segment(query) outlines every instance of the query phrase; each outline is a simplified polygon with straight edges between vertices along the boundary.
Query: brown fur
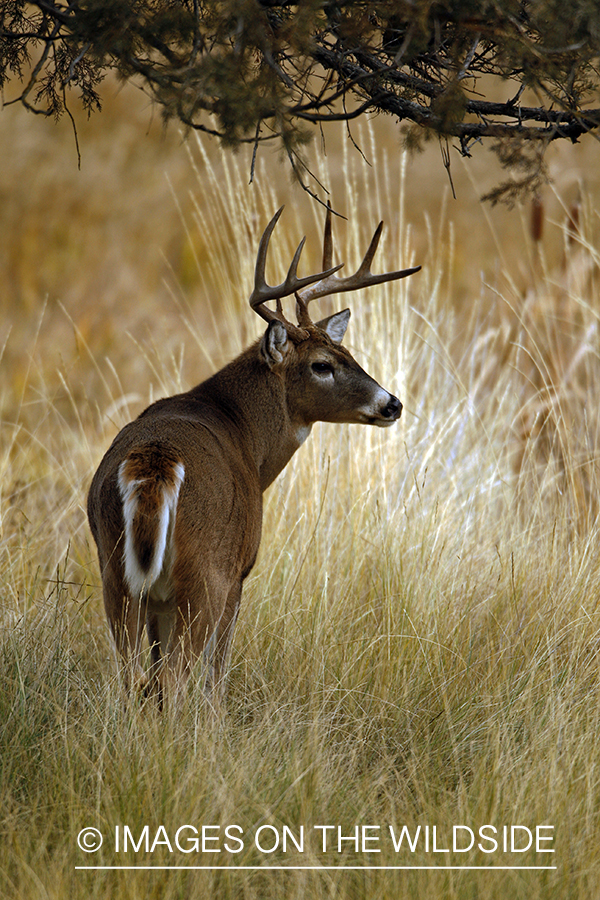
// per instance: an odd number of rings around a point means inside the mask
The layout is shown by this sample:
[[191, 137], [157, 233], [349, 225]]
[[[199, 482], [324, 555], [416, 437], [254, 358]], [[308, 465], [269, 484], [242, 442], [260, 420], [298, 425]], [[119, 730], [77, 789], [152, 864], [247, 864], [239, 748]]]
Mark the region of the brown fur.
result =
[[[390, 425], [400, 417], [401, 403], [376, 383], [340, 345], [350, 316], [348, 309], [313, 324], [307, 316], [307, 302], [300, 300], [302, 327], [298, 329], [262, 304], [295, 291], [298, 250], [284, 283], [273, 289], [263, 282], [266, 247], [279, 210], [260, 241], [255, 290], [249, 304], [270, 322], [263, 338], [206, 381], [187, 392], [154, 403], [117, 435], [94, 474], [88, 498], [88, 515], [99, 556], [106, 613], [128, 683], [177, 691], [202, 655], [207, 656], [213, 684], [222, 685], [228, 651], [240, 603], [243, 581], [253, 567], [259, 547], [262, 524], [262, 494], [301, 445], [315, 421]], [[309, 277], [319, 296], [405, 276], [415, 269], [373, 277], [369, 268], [381, 229], [380, 225], [356, 275], [334, 283], [326, 272]], [[153, 653], [149, 676], [144, 673], [140, 658], [144, 623]], [[325, 248], [331, 256], [326, 229]]]

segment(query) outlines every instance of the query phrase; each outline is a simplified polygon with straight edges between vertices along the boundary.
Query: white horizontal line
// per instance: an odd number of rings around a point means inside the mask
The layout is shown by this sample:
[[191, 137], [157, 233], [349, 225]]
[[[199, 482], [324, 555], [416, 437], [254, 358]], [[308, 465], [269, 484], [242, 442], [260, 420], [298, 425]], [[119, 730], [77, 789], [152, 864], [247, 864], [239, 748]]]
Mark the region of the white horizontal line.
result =
[[445, 866], [440, 865], [420, 866], [416, 865], [398, 866], [352, 866], [318, 865], [314, 866], [300, 865], [238, 865], [230, 866], [208, 865], [201, 866], [119, 865], [100, 865], [98, 866], [76, 866], [75, 870], [226, 870], [230, 871], [243, 870], [253, 870], [262, 871], [267, 869], [278, 870], [308, 870], [312, 871], [331, 870], [356, 870], [360, 871], [377, 870], [437, 870], [441, 871], [454, 870], [478, 870], [501, 871], [532, 870], [557, 870], [557, 865], [523, 866], [494, 866], [490, 865], [470, 866], [453, 865]]

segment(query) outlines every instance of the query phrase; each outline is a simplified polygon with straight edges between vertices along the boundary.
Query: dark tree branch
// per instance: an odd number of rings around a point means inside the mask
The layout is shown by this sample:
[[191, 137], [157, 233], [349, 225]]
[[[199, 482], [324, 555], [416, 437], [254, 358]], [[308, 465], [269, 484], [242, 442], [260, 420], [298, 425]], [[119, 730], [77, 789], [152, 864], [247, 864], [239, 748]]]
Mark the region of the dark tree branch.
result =
[[[408, 129], [407, 140], [416, 141], [419, 133], [436, 134], [445, 142], [454, 137], [463, 156], [469, 156], [475, 143], [488, 141], [506, 166], [521, 168], [520, 184], [536, 185], [543, 174], [543, 151], [553, 140], [577, 140], [600, 129], [599, 85], [600, 7], [585, 0], [572, 0], [557, 12], [557, 0], [469, 0], [446, 0], [440, 4], [422, 0], [345, 0], [336, 3], [311, 0], [228, 0], [208, 4], [196, 0], [74, 0], [65, 3], [58, 0], [2, 0], [0, 7], [0, 90], [19, 78], [25, 85], [9, 103], [19, 102], [40, 115], [68, 114], [67, 93], [77, 89], [88, 112], [100, 105], [97, 86], [108, 69], [122, 78], [135, 78], [161, 106], [165, 115], [234, 147], [242, 142], [253, 144], [253, 172], [257, 149], [266, 140], [279, 139], [301, 181], [298, 152], [308, 136], [306, 127], [330, 121], [351, 121], [373, 111], [392, 115]], [[503, 102], [476, 94], [481, 76], [496, 79], [509, 99]], [[528, 86], [541, 98], [539, 105], [520, 105]]]

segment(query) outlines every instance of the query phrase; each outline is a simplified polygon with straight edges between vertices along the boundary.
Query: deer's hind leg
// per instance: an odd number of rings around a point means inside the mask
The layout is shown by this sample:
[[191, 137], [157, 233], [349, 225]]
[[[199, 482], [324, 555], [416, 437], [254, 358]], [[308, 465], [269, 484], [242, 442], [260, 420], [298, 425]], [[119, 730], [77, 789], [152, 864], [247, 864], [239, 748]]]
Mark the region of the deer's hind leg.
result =
[[149, 688], [156, 696], [161, 709], [164, 697], [163, 692], [164, 671], [174, 624], [174, 616], [170, 606], [164, 604], [164, 610], [157, 611], [155, 604], [154, 609], [148, 609], [146, 624], [147, 635], [150, 647], [151, 663], [149, 675], [150, 684]]
[[240, 606], [242, 590], [242, 580], [233, 585], [228, 593], [224, 609], [215, 632], [214, 648], [212, 655], [212, 687], [219, 699], [223, 699], [226, 686], [228, 660]]
[[173, 596], [174, 612], [173, 625], [160, 677], [167, 695], [174, 697], [183, 690], [193, 671], [205, 677], [205, 690], [210, 696], [215, 679], [213, 668], [221, 635], [220, 624], [226, 614], [229, 593], [231, 589], [231, 580], [209, 566], [202, 566], [198, 559], [193, 564], [188, 560], [187, 566], [176, 567], [173, 573], [174, 592]]
[[142, 644], [146, 615], [146, 601], [144, 596], [134, 597], [125, 583], [120, 564], [104, 566], [102, 576], [104, 606], [118, 656], [122, 665], [125, 686], [128, 693], [146, 692], [148, 683], [148, 677], [142, 665]]

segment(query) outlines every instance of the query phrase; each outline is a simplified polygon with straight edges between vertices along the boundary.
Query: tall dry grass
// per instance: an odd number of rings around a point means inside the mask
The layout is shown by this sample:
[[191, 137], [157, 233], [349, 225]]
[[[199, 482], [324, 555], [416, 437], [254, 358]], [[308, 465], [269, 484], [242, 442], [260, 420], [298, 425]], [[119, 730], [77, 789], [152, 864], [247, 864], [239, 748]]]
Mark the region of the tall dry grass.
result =
[[[596, 516], [598, 432], [592, 385], [598, 383], [597, 221], [585, 201], [576, 236], [557, 218], [568, 257], [552, 262], [524, 227], [522, 267], [508, 261], [473, 286], [470, 304], [455, 302], [456, 254], [452, 228], [440, 220], [416, 236], [403, 161], [391, 154], [369, 170], [350, 155], [315, 163], [320, 179], [335, 182], [334, 204], [349, 220], [334, 223], [339, 257], [355, 265], [380, 215], [388, 221], [379, 262], [382, 268], [426, 262], [419, 276], [353, 297], [348, 344], [368, 370], [406, 403], [403, 418], [394, 430], [319, 426], [266, 496], [263, 544], [257, 565], [248, 580], [233, 648], [226, 712], [214, 716], [195, 685], [177, 718], [125, 707], [101, 605], [98, 569], [83, 510], [91, 473], [117, 429], [151, 399], [206, 375], [261, 330], [245, 302], [259, 235], [281, 192], [265, 171], [257, 187], [248, 187], [243, 161], [215, 161], [193, 144], [187, 164], [194, 180], [189, 198], [178, 195], [182, 251], [163, 268], [167, 284], [140, 309], [114, 304], [105, 328], [99, 308], [37, 306], [25, 364], [8, 342], [3, 361], [0, 564], [2, 573], [0, 893], [8, 898], [207, 897], [594, 897], [598, 881], [598, 528]], [[394, 853], [388, 828], [437, 826], [440, 846], [447, 847], [453, 825], [479, 826], [554, 826], [554, 853], [433, 853], [423, 845]], [[289, 204], [272, 245], [271, 274], [284, 270], [300, 234], [309, 233], [306, 266], [318, 265], [321, 210]], [[244, 830], [243, 850], [210, 854], [168, 851], [178, 826], [235, 826]], [[356, 852], [349, 841], [322, 853], [317, 825], [380, 827], [380, 854]], [[260, 852], [251, 837], [261, 826], [306, 828], [305, 852]], [[137, 841], [145, 825], [162, 839], [153, 852], [114, 852], [115, 827], [128, 825]], [[105, 843], [96, 855], [77, 847], [77, 833], [91, 825], [103, 831]], [[445, 866], [491, 865], [492, 869], [382, 870], [366, 865]], [[83, 871], [76, 866], [135, 864], [147, 869]], [[281, 871], [271, 864], [363, 867]], [[235, 871], [158, 868], [213, 864], [239, 867]], [[556, 870], [508, 870], [513, 865], [556, 865]], [[374, 159], [380, 152], [366, 133], [361, 139]], [[161, 302], [169, 314], [155, 321]]]

